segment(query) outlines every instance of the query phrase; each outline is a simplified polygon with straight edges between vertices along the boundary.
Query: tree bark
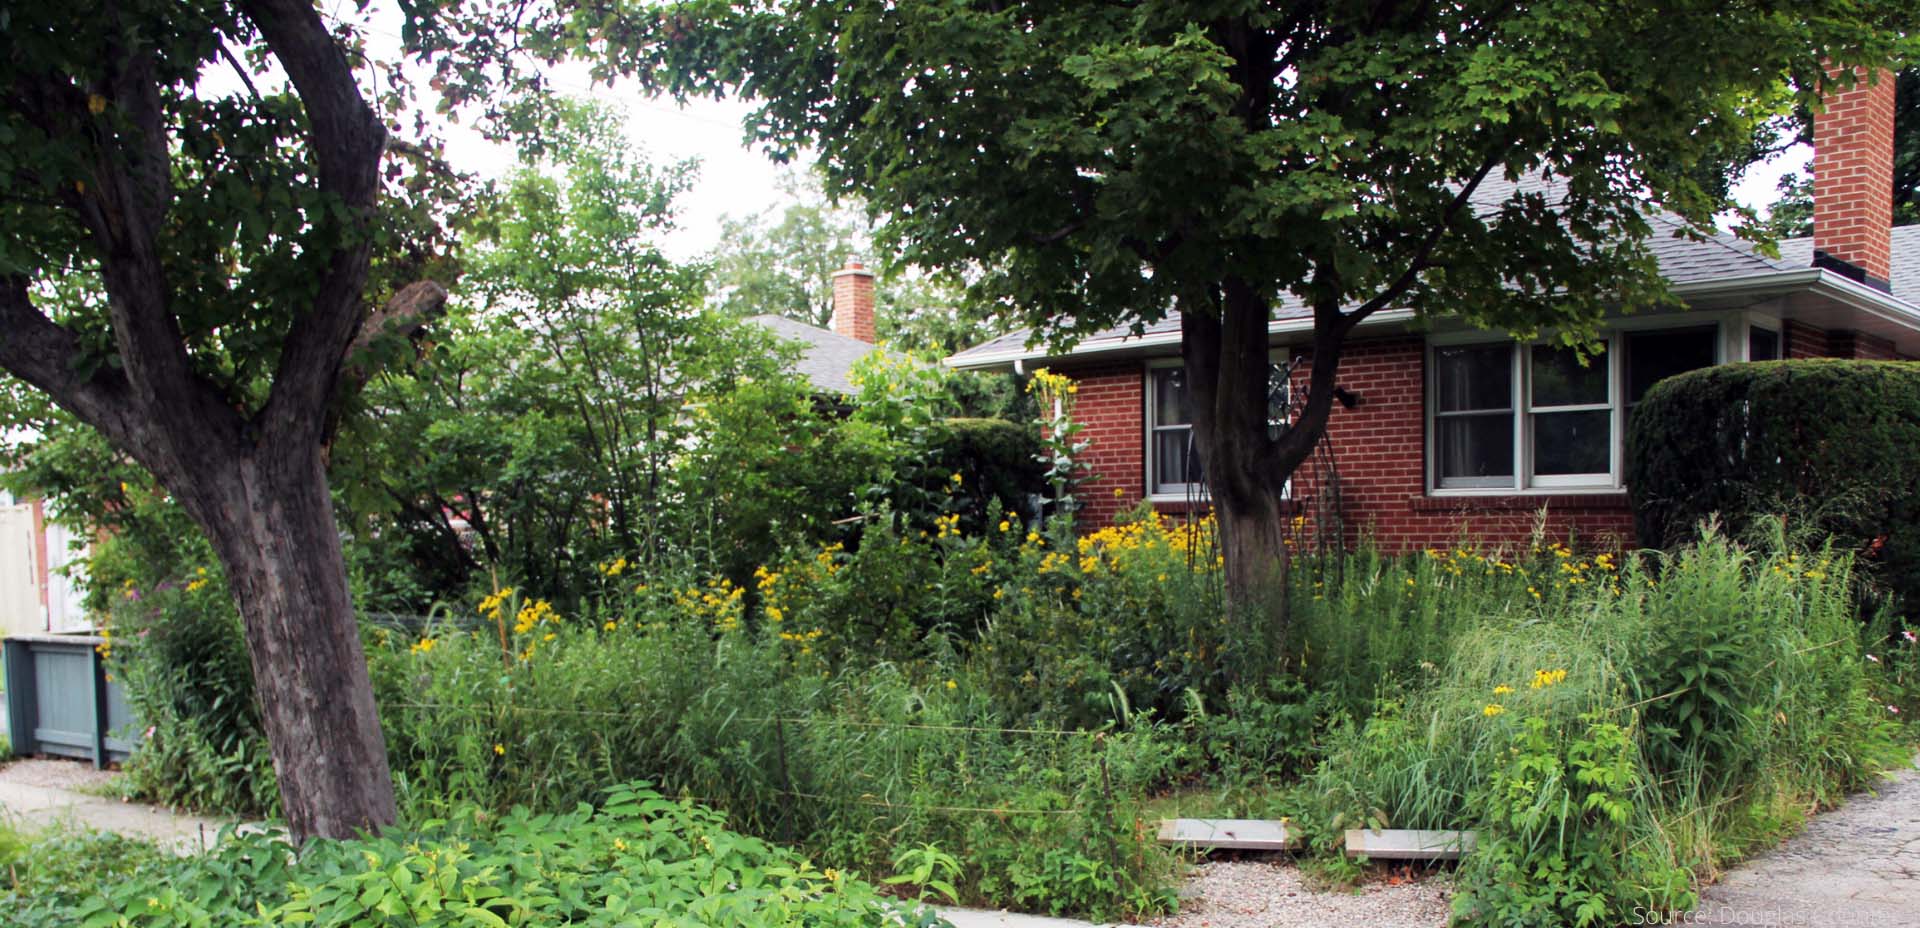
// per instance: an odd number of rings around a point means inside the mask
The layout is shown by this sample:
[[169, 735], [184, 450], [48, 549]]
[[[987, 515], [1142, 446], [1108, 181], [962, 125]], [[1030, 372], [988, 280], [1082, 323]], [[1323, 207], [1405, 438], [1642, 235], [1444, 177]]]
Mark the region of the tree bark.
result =
[[394, 822], [396, 815], [390, 770], [348, 586], [345, 564], [319, 447], [291, 450], [262, 447], [210, 465], [211, 474], [196, 482], [184, 502], [204, 528], [227, 571], [229, 586], [244, 623], [255, 685], [289, 829], [297, 841], [313, 836], [344, 837]]
[[1269, 304], [1244, 282], [1229, 280], [1199, 298], [1182, 302], [1183, 352], [1193, 416], [1194, 438], [1214, 506], [1220, 547], [1225, 561], [1225, 601], [1229, 621], [1246, 634], [1243, 640], [1261, 643], [1234, 656], [1236, 678], [1263, 675], [1275, 666], [1288, 633], [1287, 598], [1288, 551], [1285, 545], [1287, 480], [1312, 447], [1289, 434], [1276, 441], [1269, 428], [1268, 383], [1271, 365], [1267, 330]]

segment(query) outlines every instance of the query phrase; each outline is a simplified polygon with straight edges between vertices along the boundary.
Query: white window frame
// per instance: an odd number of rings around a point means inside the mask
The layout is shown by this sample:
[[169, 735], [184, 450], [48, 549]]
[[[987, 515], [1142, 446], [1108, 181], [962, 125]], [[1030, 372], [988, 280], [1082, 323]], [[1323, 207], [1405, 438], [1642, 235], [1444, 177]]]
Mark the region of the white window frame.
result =
[[[1531, 352], [1535, 346], [1552, 344], [1551, 333], [1529, 342], [1490, 337], [1483, 331], [1467, 331], [1430, 335], [1425, 356], [1425, 446], [1427, 495], [1437, 497], [1545, 495], [1569, 493], [1623, 493], [1624, 449], [1627, 418], [1625, 339], [1628, 335], [1667, 329], [1715, 329], [1715, 365], [1746, 357], [1747, 325], [1760, 319], [1745, 312], [1697, 312], [1617, 321], [1600, 335], [1607, 349], [1592, 362], [1606, 365], [1608, 374], [1608, 403], [1542, 408], [1554, 412], [1611, 409], [1609, 469], [1605, 474], [1577, 475], [1534, 475]], [[1508, 414], [1513, 417], [1514, 473], [1511, 477], [1441, 479], [1436, 444], [1438, 419], [1450, 414], [1438, 413], [1439, 372], [1434, 352], [1439, 348], [1495, 344], [1509, 345], [1511, 369]]]
[[[1158, 402], [1155, 372], [1159, 370], [1184, 367], [1184, 361], [1176, 358], [1148, 360], [1143, 371], [1143, 459], [1146, 496], [1150, 502], [1173, 503], [1206, 498], [1209, 488], [1203, 483], [1171, 483], [1163, 487], [1158, 486], [1155, 470], [1155, 436], [1157, 432], [1178, 428], [1185, 429], [1191, 437], [1192, 422], [1176, 426], [1160, 426], [1156, 421]], [[1284, 367], [1292, 358], [1292, 347], [1278, 346], [1269, 351], [1269, 361]], [[1291, 497], [1291, 479], [1284, 489], [1285, 495]]]
[[1158, 433], [1178, 429], [1188, 433], [1190, 449], [1193, 423], [1165, 426], [1157, 422], [1158, 400], [1158, 371], [1183, 368], [1183, 362], [1178, 359], [1161, 359], [1148, 362], [1143, 373], [1145, 405], [1143, 412], [1144, 429], [1143, 446], [1147, 497], [1151, 500], [1161, 502], [1183, 501], [1206, 493], [1206, 485], [1193, 483], [1171, 483], [1161, 486], [1158, 482], [1155, 464], [1157, 446], [1155, 439]]

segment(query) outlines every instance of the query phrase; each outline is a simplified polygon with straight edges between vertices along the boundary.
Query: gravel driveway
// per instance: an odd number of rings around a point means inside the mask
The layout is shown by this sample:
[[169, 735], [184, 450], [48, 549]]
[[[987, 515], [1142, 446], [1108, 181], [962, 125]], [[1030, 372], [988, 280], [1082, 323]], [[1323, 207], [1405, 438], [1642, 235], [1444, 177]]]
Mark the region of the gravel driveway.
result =
[[1413, 928], [1440, 928], [1448, 922], [1450, 880], [1439, 874], [1393, 885], [1375, 880], [1353, 892], [1316, 892], [1306, 887], [1297, 866], [1283, 858], [1212, 861], [1199, 865], [1189, 875], [1180, 914], [1149, 923], [1164, 928]]
[[1687, 924], [1769, 926], [1837, 926], [1841, 928], [1920, 928], [1920, 772], [1910, 768], [1897, 774], [1873, 796], [1855, 796], [1838, 809], [1812, 818], [1805, 829], [1780, 847], [1752, 859], [1703, 892], [1700, 906]]

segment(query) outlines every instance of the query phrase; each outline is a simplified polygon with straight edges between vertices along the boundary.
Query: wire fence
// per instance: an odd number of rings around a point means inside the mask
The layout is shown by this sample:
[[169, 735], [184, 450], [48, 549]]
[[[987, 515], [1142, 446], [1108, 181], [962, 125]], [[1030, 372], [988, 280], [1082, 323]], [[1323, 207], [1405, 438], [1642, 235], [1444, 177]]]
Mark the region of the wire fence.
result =
[[[1064, 816], [1110, 815], [1113, 796], [1110, 773], [1105, 756], [1098, 757], [1096, 767], [1105, 801], [1100, 808], [1031, 808], [1000, 804], [984, 805], [897, 802], [871, 795], [829, 795], [791, 788], [784, 726], [822, 726], [953, 734], [999, 735], [1059, 739], [1081, 738], [1098, 745], [1112, 733], [1109, 729], [1062, 729], [913, 723], [829, 717], [729, 715], [728, 723], [774, 726], [781, 778], [790, 784], [757, 792], [811, 801], [919, 813], [950, 814]], [[653, 720], [656, 713], [491, 703], [464, 704], [412, 701], [381, 703], [382, 710], [395, 709], [411, 712], [466, 713], [480, 715], [500, 713], [604, 719]], [[726, 807], [728, 801], [685, 794], [684, 798], [714, 807]]]

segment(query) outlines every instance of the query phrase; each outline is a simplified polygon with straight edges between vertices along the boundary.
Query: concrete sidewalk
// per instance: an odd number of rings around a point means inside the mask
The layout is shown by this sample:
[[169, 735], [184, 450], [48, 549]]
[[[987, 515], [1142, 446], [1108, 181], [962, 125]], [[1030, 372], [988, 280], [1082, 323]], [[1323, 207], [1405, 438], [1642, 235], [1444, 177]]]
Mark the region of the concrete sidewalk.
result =
[[100, 793], [107, 788], [112, 776], [77, 761], [27, 759], [0, 766], [0, 815], [16, 826], [32, 830], [57, 825], [105, 831], [146, 838], [179, 853], [192, 853], [209, 848], [227, 822], [124, 801]]

